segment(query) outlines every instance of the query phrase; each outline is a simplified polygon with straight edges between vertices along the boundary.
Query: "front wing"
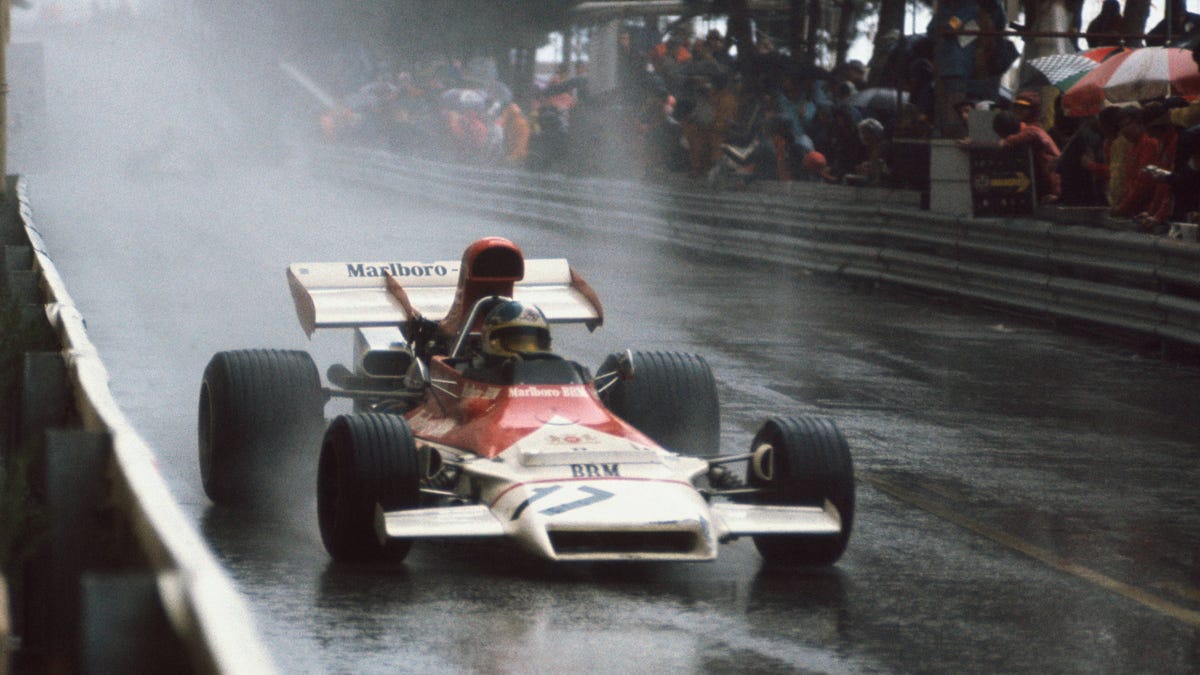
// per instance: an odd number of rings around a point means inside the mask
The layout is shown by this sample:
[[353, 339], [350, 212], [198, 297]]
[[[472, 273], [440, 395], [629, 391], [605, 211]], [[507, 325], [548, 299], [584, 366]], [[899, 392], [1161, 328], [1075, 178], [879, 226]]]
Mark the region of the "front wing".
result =
[[[841, 519], [836, 509], [828, 500], [823, 507], [758, 505], [717, 502], [709, 504], [691, 487], [679, 486], [673, 495], [658, 489], [653, 497], [659, 508], [634, 519], [622, 514], [620, 508], [596, 509], [591, 514], [577, 513], [571, 518], [563, 518], [562, 505], [539, 510], [527, 508], [528, 496], [512, 510], [479, 504], [421, 508], [387, 512], [377, 507], [375, 526], [381, 541], [389, 539], [443, 539], [510, 538], [535, 554], [553, 560], [710, 560], [716, 557], [716, 544], [743, 536], [766, 535], [837, 535], [841, 530]], [[613, 492], [609, 483], [591, 488], [592, 499]], [[589, 486], [572, 486], [586, 491]]]

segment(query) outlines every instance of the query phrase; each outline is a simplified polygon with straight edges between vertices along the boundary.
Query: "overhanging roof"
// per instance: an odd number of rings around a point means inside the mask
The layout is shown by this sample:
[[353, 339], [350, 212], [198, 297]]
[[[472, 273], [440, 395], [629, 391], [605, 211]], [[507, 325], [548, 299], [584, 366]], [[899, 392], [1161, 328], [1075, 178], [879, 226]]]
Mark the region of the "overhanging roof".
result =
[[[590, 18], [615, 18], [623, 16], [680, 15], [696, 12], [697, 3], [680, 0], [596, 0], [582, 2], [572, 8], [572, 15]], [[786, 11], [789, 4], [787, 0], [749, 0], [747, 4], [750, 11]]]

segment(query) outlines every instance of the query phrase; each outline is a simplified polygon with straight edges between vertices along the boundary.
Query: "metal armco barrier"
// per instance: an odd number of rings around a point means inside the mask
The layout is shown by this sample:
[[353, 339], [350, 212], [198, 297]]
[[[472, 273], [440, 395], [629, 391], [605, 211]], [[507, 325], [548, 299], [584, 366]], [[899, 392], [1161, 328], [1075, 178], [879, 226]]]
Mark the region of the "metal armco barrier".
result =
[[[4, 462], [8, 477], [16, 473], [19, 452], [34, 452], [29, 509], [36, 517], [35, 550], [23, 567], [19, 585], [9, 578], [11, 622], [6, 624], [19, 642], [12, 654], [15, 672], [74, 672], [271, 673], [275, 668], [253, 625], [246, 604], [174, 500], [156, 468], [153, 453], [126, 420], [109, 391], [107, 373], [85, 331], [83, 318], [72, 302], [34, 224], [23, 181], [16, 182], [17, 217], [4, 216], [6, 292], [23, 311], [20, 331], [40, 326], [51, 342], [24, 354], [18, 419], [7, 418]], [[13, 211], [10, 194], [5, 210]]]
[[379, 151], [318, 145], [311, 150], [314, 168], [330, 176], [502, 217], [666, 241], [682, 247], [800, 267], [859, 280], [888, 283], [1001, 305], [1032, 313], [1104, 327], [1189, 347], [1200, 347], [1200, 245], [1158, 237], [1027, 219], [975, 219], [950, 217], [919, 210], [917, 193], [803, 183], [763, 185], [767, 190], [718, 192], [645, 186], [637, 183], [573, 178], [414, 160]]

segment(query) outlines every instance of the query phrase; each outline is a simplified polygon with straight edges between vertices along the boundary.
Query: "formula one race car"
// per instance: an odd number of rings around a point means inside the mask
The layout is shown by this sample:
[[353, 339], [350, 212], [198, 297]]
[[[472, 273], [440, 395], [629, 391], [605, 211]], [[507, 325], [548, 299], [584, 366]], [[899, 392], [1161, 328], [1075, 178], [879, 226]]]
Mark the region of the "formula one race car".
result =
[[[321, 536], [328, 553], [339, 562], [402, 558], [416, 539], [504, 538], [545, 559], [565, 561], [712, 560], [720, 543], [750, 535], [766, 560], [796, 564], [829, 565], [842, 555], [851, 531], [855, 500], [853, 467], [845, 439], [831, 420], [812, 417], [778, 418], [763, 423], [746, 454], [720, 455], [716, 383], [706, 362], [698, 355], [668, 352], [627, 352], [608, 355], [596, 374], [549, 351], [549, 323], [582, 323], [593, 329], [604, 321], [597, 295], [564, 259], [525, 259], [514, 243], [492, 236], [469, 245], [460, 261], [292, 264], [287, 275], [303, 329], [310, 335], [318, 328], [354, 328], [354, 366], [332, 365], [325, 389], [312, 358], [303, 351], [247, 350], [216, 353], [204, 373], [199, 406], [199, 459], [205, 493], [218, 505], [248, 504], [294, 456], [304, 437], [323, 438], [317, 463], [317, 509]], [[324, 423], [324, 405], [332, 396], [351, 399], [354, 411]]]

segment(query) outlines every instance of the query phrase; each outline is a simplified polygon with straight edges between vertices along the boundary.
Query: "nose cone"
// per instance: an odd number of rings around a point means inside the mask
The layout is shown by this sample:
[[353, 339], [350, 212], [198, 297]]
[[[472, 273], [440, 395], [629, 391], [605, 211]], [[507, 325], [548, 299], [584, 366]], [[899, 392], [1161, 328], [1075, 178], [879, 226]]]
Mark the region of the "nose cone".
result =
[[568, 481], [521, 486], [520, 495], [505, 496], [511, 510], [510, 523], [515, 526], [517, 539], [536, 554], [552, 560], [710, 560], [716, 557], [717, 538], [707, 504], [691, 485], [677, 481], [614, 478], [606, 480]]

